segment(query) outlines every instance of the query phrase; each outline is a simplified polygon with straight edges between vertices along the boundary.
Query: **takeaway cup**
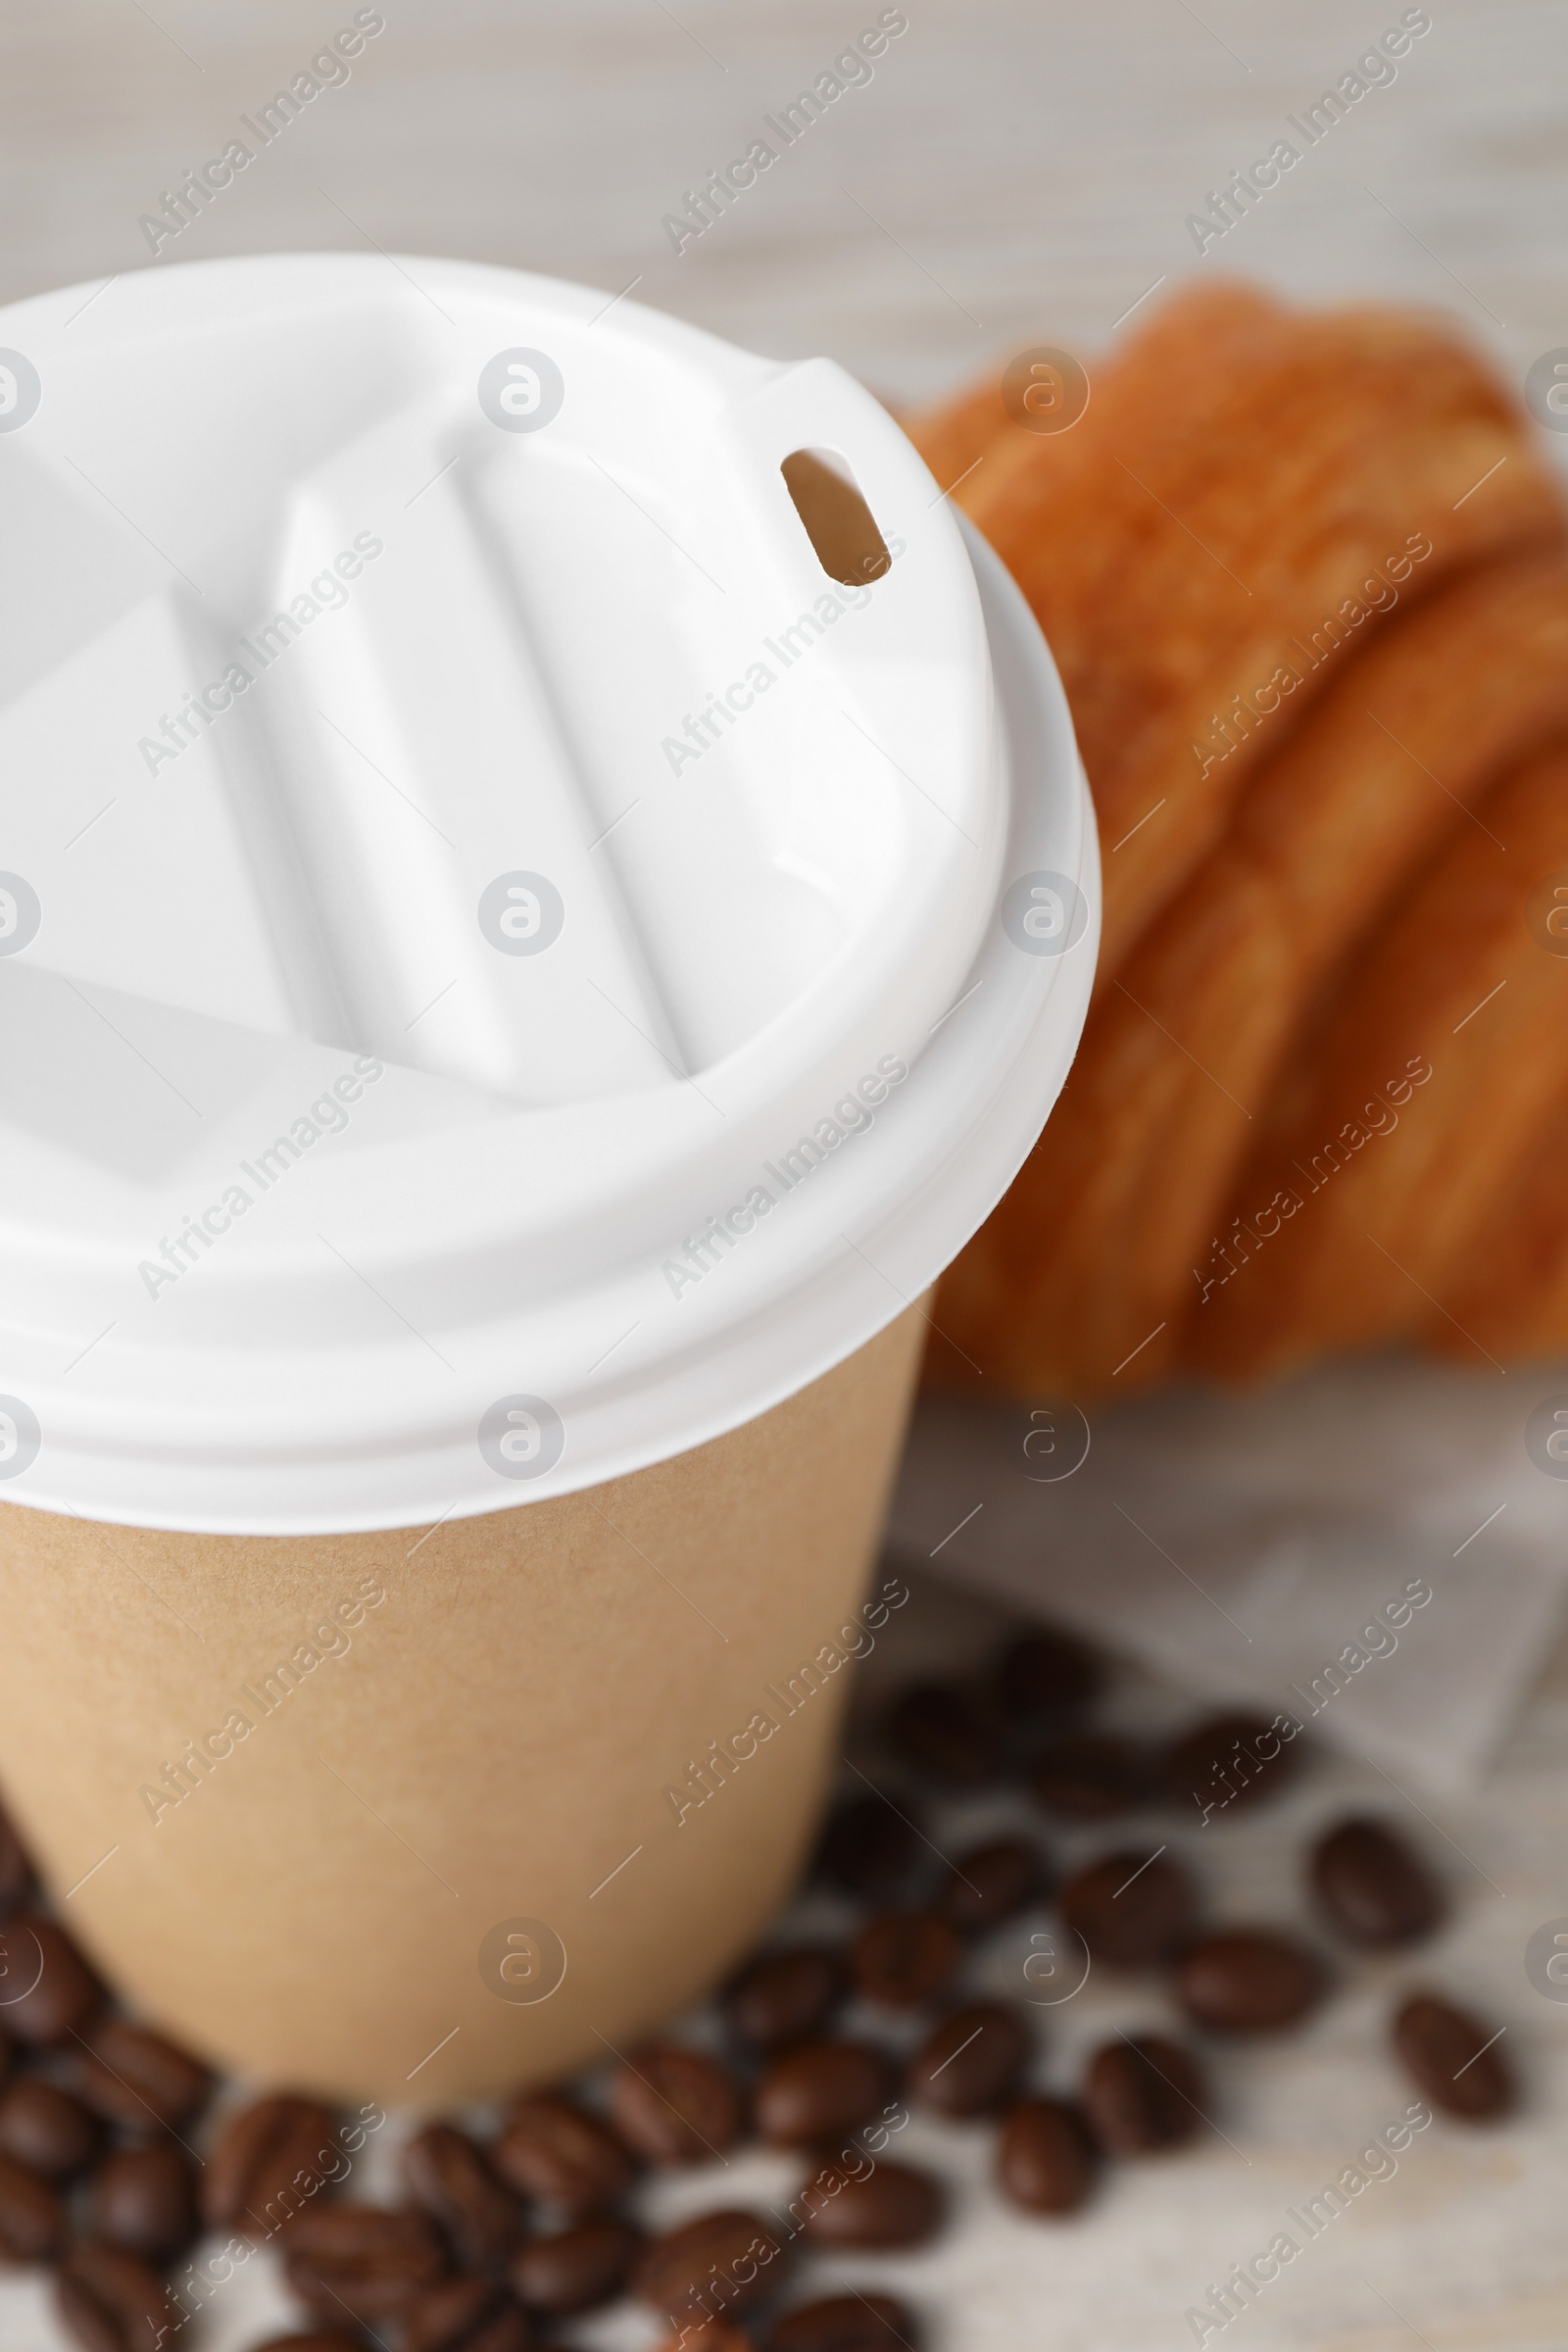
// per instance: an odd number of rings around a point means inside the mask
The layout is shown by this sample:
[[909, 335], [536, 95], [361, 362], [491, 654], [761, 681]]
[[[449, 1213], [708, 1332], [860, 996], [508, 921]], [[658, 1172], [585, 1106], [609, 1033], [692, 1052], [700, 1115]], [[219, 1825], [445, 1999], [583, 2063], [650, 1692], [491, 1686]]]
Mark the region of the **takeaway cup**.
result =
[[0, 640], [7, 815], [0, 852], [0, 1104], [7, 1173], [0, 1258], [0, 1782], [74, 1930], [124, 1995], [217, 2060], [261, 2080], [422, 2104], [540, 2080], [623, 2046], [729, 1965], [798, 1871], [833, 1763], [848, 1677], [904, 1592], [870, 1565], [935, 1279], [1008, 1185], [1056, 1097], [1084, 1019], [1099, 919], [1093, 823], [1058, 681], [1023, 603], [879, 407], [830, 363], [773, 364], [600, 294], [490, 268], [325, 256], [177, 266], [0, 312], [0, 470], [12, 610]]

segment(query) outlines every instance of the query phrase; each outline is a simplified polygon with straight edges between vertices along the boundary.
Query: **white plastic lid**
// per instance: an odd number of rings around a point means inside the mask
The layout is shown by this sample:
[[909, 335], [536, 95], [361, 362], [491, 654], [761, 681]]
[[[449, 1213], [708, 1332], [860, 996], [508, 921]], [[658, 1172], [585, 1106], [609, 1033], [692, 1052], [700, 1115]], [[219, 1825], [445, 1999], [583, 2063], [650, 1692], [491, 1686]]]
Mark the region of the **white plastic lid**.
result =
[[[169, 267], [0, 310], [0, 495], [6, 542], [0, 662], [0, 1493], [21, 1502], [131, 1524], [264, 1535], [418, 1525], [581, 1488], [670, 1455], [741, 1424], [843, 1359], [920, 1295], [988, 1213], [1030, 1150], [1068, 1067], [1087, 1004], [1099, 920], [1093, 821], [1057, 677], [1023, 602], [879, 406], [832, 364], [775, 365], [603, 294], [501, 270], [407, 258], [314, 256]], [[858, 485], [892, 562], [867, 585], [828, 577], [780, 466], [805, 450]]]

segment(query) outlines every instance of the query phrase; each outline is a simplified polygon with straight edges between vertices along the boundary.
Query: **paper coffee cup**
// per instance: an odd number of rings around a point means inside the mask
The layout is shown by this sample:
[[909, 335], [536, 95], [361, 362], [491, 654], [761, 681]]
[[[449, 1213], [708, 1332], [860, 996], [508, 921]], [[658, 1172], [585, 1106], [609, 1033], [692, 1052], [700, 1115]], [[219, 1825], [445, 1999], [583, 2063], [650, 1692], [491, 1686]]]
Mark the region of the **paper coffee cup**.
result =
[[428, 2103], [548, 2076], [613, 2049], [711, 1982], [767, 1917], [798, 1866], [832, 1764], [848, 1672], [898, 1596], [865, 1588], [934, 1280], [1005, 1190], [1056, 1097], [1085, 1015], [1099, 918], [1094, 828], [1059, 684], [1024, 604], [879, 407], [827, 362], [778, 366], [583, 289], [472, 266], [315, 256], [172, 268], [0, 312], [0, 490], [31, 604], [0, 652], [7, 772], [37, 780], [12, 807], [0, 875], [0, 1103], [8, 1177], [0, 1264], [0, 1780], [76, 1933], [137, 2004], [231, 2067], [335, 2092]]

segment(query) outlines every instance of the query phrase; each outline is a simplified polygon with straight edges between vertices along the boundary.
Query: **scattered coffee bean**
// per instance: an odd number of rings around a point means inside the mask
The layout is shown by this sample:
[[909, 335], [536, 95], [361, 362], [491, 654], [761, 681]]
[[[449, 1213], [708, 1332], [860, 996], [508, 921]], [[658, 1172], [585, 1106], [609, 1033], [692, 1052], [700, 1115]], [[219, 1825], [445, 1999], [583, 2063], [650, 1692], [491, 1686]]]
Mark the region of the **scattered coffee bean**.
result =
[[257, 2348], [257, 2352], [363, 2352], [362, 2338], [335, 2332], [307, 2331], [272, 2337]]
[[1186, 1869], [1165, 1854], [1126, 1850], [1107, 1855], [1074, 1875], [1059, 1889], [1058, 1904], [1065, 1925], [1084, 1938], [1093, 1960], [1116, 1969], [1152, 1967], [1165, 1960], [1190, 1928], [1196, 1911], [1196, 1891]]
[[638, 2154], [655, 2164], [677, 2165], [700, 2163], [731, 2146], [739, 2132], [743, 2110], [738, 2086], [723, 2066], [706, 2054], [670, 2042], [641, 2046], [618, 2071], [611, 2088], [611, 2114], [621, 2138]]
[[776, 2321], [768, 2340], [770, 2352], [911, 2352], [916, 2339], [915, 2321], [906, 2305], [889, 2295], [850, 2293], [800, 2306]]
[[94, 2154], [100, 2137], [98, 2122], [74, 2097], [46, 2081], [28, 2077], [12, 2083], [0, 2096], [0, 2153], [51, 2180], [64, 2180], [80, 2170]]
[[67, 2329], [85, 2352], [166, 2352], [184, 2317], [174, 2308], [157, 2273], [139, 2258], [90, 2241], [74, 2246], [63, 2261], [56, 2278], [57, 2308]]
[[1295, 1733], [1288, 1740], [1276, 1726], [1278, 1720], [1240, 1714], [1225, 1714], [1205, 1719], [1177, 1740], [1167, 1756], [1164, 1775], [1166, 1796], [1174, 1805], [1204, 1820], [1219, 1819], [1279, 1795], [1297, 1775], [1299, 1759]]
[[756, 2124], [762, 2138], [775, 2146], [802, 2147], [858, 2128], [881, 2109], [890, 2088], [887, 2065], [879, 2052], [859, 2043], [826, 2040], [799, 2045], [776, 2058], [760, 2079], [753, 2098]]
[[1000, 1703], [1009, 1720], [1024, 1726], [1078, 1714], [1099, 1698], [1105, 1680], [1103, 1663], [1090, 1647], [1071, 1635], [1057, 1629], [1040, 1629], [1015, 1640], [1003, 1651], [994, 1676]]
[[934, 1778], [958, 1788], [972, 1788], [995, 1777], [1003, 1760], [996, 1731], [968, 1693], [956, 1684], [932, 1682], [907, 1687], [895, 1700], [888, 1714], [888, 1735], [894, 1747], [907, 1761]]
[[506, 2287], [488, 2278], [462, 2277], [416, 2289], [405, 2310], [401, 2352], [525, 2352], [532, 2338], [526, 2315]]
[[26, 1900], [33, 1887], [33, 1873], [29, 1857], [6, 1813], [0, 1808], [0, 1919]]
[[56, 2187], [10, 2157], [0, 2157], [0, 2263], [23, 2265], [51, 2261], [65, 2241], [67, 2217], [64, 2203]]
[[509, 2272], [519, 2301], [530, 2309], [554, 2315], [569, 2315], [596, 2308], [621, 2293], [643, 2242], [639, 2232], [625, 2222], [604, 2216], [577, 2225], [562, 2233], [535, 2239], [514, 2254]]
[[402, 2159], [404, 2178], [410, 2192], [441, 2228], [461, 2268], [478, 2270], [505, 2258], [523, 2235], [523, 2211], [515, 2198], [496, 2178], [483, 2152], [465, 2132], [440, 2123], [425, 2127], [405, 2144]]
[[797, 2209], [804, 2208], [804, 2235], [821, 2244], [866, 2250], [902, 2247], [922, 2243], [935, 2234], [943, 2218], [944, 2196], [939, 2182], [927, 2174], [903, 2165], [881, 2161], [858, 2175], [834, 2164], [823, 2166], [794, 2200]]
[[911, 2061], [906, 2078], [910, 2098], [952, 2118], [972, 2118], [998, 2109], [1012, 2096], [1034, 2047], [1029, 2024], [1015, 2008], [986, 2001], [962, 2007], [949, 2015], [932, 2031]]
[[997, 2178], [1004, 2194], [1017, 2207], [1031, 2213], [1055, 2215], [1076, 2211], [1088, 2198], [1097, 2167], [1097, 2152], [1081, 2114], [1074, 2106], [1054, 2098], [1028, 2099], [1013, 2108], [1004, 2126], [997, 2152]]
[[1394, 2019], [1393, 2037], [1396, 2050], [1417, 2085], [1433, 2103], [1461, 2121], [1492, 2121], [1510, 2111], [1516, 2100], [1512, 2075], [1498, 2045], [1500, 2037], [1469, 2013], [1429, 1994], [1416, 1994], [1406, 2001]]
[[0, 1930], [0, 1957], [10, 1981], [19, 1981], [28, 1988], [6, 2002], [4, 2017], [7, 2034], [25, 2044], [50, 2047], [69, 2041], [73, 2034], [81, 2029], [103, 2000], [103, 1989], [74, 1943], [58, 1925], [36, 1913], [17, 1913]]
[[1333, 1925], [1348, 1937], [1364, 1946], [1378, 1948], [1406, 1944], [1431, 1933], [1443, 1919], [1444, 1903], [1440, 1886], [1419, 1854], [1395, 1831], [1376, 1819], [1353, 1816], [1339, 1823], [1319, 1839], [1310, 1859], [1311, 1886]]
[[963, 1965], [963, 1947], [956, 1930], [938, 1912], [886, 1912], [871, 1919], [858, 1934], [852, 1947], [852, 1969], [857, 1989], [865, 1998], [883, 2006], [900, 2009], [919, 2007], [942, 1996]]
[[871, 1794], [846, 1803], [830, 1819], [818, 1851], [817, 1867], [823, 1877], [844, 1891], [873, 1899], [885, 1899], [903, 1890], [927, 1855], [927, 1848], [914, 1822], [879, 1795]]
[[1177, 1994], [1188, 2015], [1199, 2025], [1217, 2032], [1246, 2034], [1277, 2031], [1296, 2024], [1315, 2006], [1325, 1990], [1325, 1973], [1314, 1953], [1284, 1936], [1260, 1930], [1230, 1930], [1203, 1936], [1189, 1946], [1181, 1959]]
[[1148, 1765], [1143, 1751], [1125, 1740], [1102, 1734], [1067, 1734], [1049, 1742], [1036, 1757], [1029, 1786], [1037, 1802], [1048, 1811], [1070, 1822], [1094, 1824], [1132, 1810], [1148, 1795]]
[[766, 2220], [742, 2210], [722, 2210], [701, 2216], [646, 2245], [634, 2268], [631, 2286], [638, 2297], [674, 2323], [694, 2326], [744, 2308], [773, 2292], [781, 2282], [788, 2251]]
[[626, 2148], [603, 2123], [559, 2095], [535, 2092], [514, 2100], [503, 2132], [491, 2151], [492, 2161], [504, 2180], [520, 2193], [571, 2215], [587, 2214], [613, 2201], [628, 2189], [634, 2177], [634, 2166]]
[[1133, 2157], [1161, 2152], [1189, 2140], [1199, 2129], [1203, 2088], [1198, 2066], [1188, 2050], [1162, 2036], [1147, 2035], [1104, 2043], [1092, 2058], [1084, 2083], [1083, 2103], [1089, 2125], [1102, 2147], [1112, 2156]]
[[1046, 1876], [1039, 1851], [1020, 1838], [1004, 1838], [978, 1846], [960, 1856], [940, 1900], [941, 1913], [961, 1934], [979, 1934], [998, 1926], [1021, 1912], [1045, 1887]]
[[175, 2128], [189, 2120], [204, 2105], [211, 2092], [212, 2079], [207, 2068], [161, 2034], [112, 2016], [97, 2020], [71, 2055], [71, 2082], [77, 2094], [94, 2112], [111, 2122], [136, 2130], [156, 2125]]
[[202, 2220], [212, 2229], [234, 2230], [258, 2241], [265, 2240], [280, 2229], [291, 2228], [309, 2202], [300, 2176], [318, 2192], [339, 2168], [332, 2116], [319, 2102], [281, 2092], [258, 2099], [228, 2119], [210, 2153], [200, 2186]]
[[156, 2263], [164, 2263], [189, 2246], [199, 2232], [191, 2164], [183, 2151], [171, 2140], [146, 2145], [113, 2149], [104, 2156], [87, 2180], [85, 2208], [88, 2234], [102, 2242]]
[[685, 2325], [660, 2348], [658, 2352], [757, 2352], [757, 2340], [751, 2333], [737, 2326], [717, 2321], [699, 2326]]
[[760, 2051], [773, 2052], [817, 2034], [845, 1990], [845, 1971], [839, 1954], [819, 1947], [803, 1946], [763, 1954], [744, 1967], [730, 1984], [725, 1996], [725, 2018], [736, 2038]]
[[368, 2326], [403, 2315], [418, 2290], [441, 2278], [447, 2263], [434, 2226], [419, 2208], [393, 2209], [341, 2204], [299, 2213], [289, 2231], [284, 2263], [291, 2287], [318, 2316], [330, 2320], [347, 2312], [356, 2322]]

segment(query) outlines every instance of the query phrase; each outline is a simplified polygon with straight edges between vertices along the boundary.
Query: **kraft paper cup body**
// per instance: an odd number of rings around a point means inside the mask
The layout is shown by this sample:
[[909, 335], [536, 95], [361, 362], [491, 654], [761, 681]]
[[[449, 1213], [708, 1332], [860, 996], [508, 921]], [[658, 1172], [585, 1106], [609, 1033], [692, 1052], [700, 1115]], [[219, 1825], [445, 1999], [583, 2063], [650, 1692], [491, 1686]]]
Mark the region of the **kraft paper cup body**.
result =
[[543, 2079], [618, 2046], [717, 1979], [797, 1874], [826, 1786], [852, 1665], [895, 1604], [871, 1565], [932, 1284], [1007, 1189], [1057, 1096], [1084, 1021], [1100, 921], [1094, 822], [1059, 681], [1023, 600], [880, 407], [830, 363], [775, 364], [590, 290], [468, 264], [313, 255], [172, 267], [0, 311], [0, 515], [28, 605], [0, 642], [0, 1784], [74, 1932], [137, 2006], [230, 2067], [337, 2093], [424, 2102]]

